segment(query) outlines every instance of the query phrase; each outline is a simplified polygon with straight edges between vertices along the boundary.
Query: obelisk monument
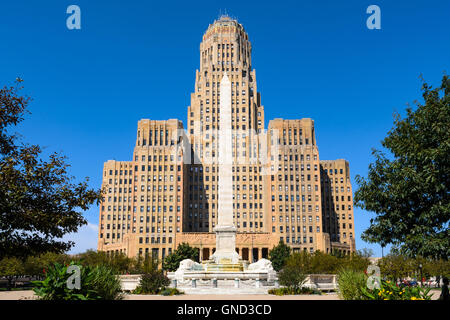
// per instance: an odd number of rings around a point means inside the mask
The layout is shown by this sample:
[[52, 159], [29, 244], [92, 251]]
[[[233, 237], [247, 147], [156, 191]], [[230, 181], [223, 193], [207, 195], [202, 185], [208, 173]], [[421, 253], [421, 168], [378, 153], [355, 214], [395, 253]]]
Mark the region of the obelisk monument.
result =
[[225, 72], [220, 84], [220, 126], [218, 131], [219, 147], [218, 159], [219, 163], [218, 170], [218, 223], [214, 230], [216, 234], [216, 251], [210, 258], [217, 264], [235, 264], [239, 263], [239, 256], [235, 250], [236, 236], [236, 228], [233, 222], [233, 210], [232, 169], [233, 161], [232, 138], [231, 89], [231, 82]]

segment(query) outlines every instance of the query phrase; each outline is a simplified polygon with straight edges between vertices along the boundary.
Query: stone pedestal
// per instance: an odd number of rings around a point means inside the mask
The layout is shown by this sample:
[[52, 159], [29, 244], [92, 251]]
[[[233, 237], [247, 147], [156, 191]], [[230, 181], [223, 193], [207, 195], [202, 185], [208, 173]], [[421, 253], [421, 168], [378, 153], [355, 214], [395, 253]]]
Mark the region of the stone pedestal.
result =
[[211, 256], [210, 260], [217, 264], [239, 264], [240, 259], [235, 249], [236, 237], [236, 228], [233, 226], [218, 226], [213, 230], [216, 234], [216, 249], [215, 253]]

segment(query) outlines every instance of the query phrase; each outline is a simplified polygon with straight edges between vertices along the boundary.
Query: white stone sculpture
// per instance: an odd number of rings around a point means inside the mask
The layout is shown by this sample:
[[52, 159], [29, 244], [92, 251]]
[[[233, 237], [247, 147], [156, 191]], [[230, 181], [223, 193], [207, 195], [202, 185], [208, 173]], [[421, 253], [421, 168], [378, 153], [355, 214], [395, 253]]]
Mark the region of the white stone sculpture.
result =
[[256, 262], [249, 265], [247, 269], [249, 271], [274, 271], [271, 261], [267, 259], [262, 258]]
[[203, 270], [203, 266], [201, 264], [194, 261], [190, 259], [185, 259], [181, 261], [179, 267], [175, 273], [175, 274], [184, 273], [185, 271], [194, 270], [198, 271]]

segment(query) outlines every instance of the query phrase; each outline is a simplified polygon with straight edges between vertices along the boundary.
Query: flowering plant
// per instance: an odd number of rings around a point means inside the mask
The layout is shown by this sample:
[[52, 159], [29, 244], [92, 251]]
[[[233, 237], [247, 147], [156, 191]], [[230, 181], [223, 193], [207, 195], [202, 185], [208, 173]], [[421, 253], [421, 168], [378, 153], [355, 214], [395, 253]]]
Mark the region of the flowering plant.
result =
[[430, 288], [412, 287], [400, 287], [394, 282], [389, 281], [381, 280], [380, 287], [379, 289], [375, 288], [374, 289], [370, 289], [366, 287], [361, 288], [362, 293], [367, 299], [372, 300], [431, 300], [431, 294], [429, 294]]

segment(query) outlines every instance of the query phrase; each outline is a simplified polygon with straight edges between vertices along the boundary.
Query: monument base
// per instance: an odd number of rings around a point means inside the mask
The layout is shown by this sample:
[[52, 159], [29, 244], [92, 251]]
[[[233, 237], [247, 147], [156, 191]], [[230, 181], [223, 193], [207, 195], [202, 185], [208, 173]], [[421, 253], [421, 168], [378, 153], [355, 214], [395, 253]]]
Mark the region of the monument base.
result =
[[219, 281], [225, 285], [227, 281], [244, 281], [244, 283], [251, 281], [256, 281], [255, 285], [269, 286], [274, 284], [277, 279], [277, 275], [272, 266], [271, 262], [266, 259], [261, 259], [257, 262], [250, 265], [245, 261], [240, 260], [239, 263], [233, 264], [234, 263], [216, 264], [213, 260], [209, 260], [207, 263], [201, 264], [185, 258], [180, 264], [179, 269], [175, 272], [169, 272], [168, 275], [169, 279], [173, 280], [177, 280], [178, 285], [191, 285], [192, 280], [200, 281], [203, 284], [212, 285], [214, 281]]
[[216, 250], [210, 258], [210, 263], [227, 265], [236, 265], [241, 263], [240, 258], [238, 254], [235, 249], [236, 238], [236, 234], [237, 230], [233, 225], [229, 226], [223, 226], [219, 225], [213, 229], [216, 234]]

